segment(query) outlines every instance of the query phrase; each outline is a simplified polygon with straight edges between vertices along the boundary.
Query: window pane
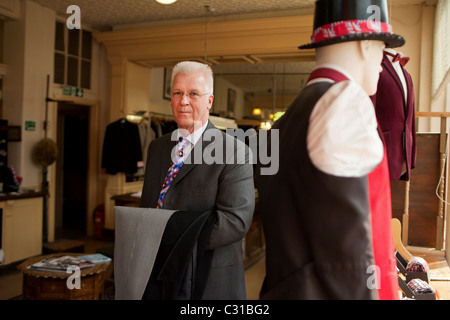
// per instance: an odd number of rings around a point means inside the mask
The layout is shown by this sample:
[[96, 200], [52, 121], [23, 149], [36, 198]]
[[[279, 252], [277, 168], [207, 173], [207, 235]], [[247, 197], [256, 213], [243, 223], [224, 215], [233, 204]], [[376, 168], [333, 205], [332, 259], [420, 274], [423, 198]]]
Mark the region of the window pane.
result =
[[436, 8], [434, 41], [433, 60], [432, 85], [432, 91], [433, 95], [436, 95], [450, 69], [450, 42], [448, 34], [450, 26], [450, 2], [446, 1], [439, 1]]
[[91, 59], [92, 43], [92, 36], [90, 32], [86, 31], [83, 30], [82, 37], [82, 57], [87, 59]]
[[69, 43], [68, 52], [69, 54], [79, 56], [79, 39], [80, 33], [78, 29], [71, 29], [73, 30], [68, 30], [69, 38]]
[[60, 22], [56, 22], [55, 37], [55, 50], [65, 51], [64, 38], [64, 24]]
[[78, 86], [78, 58], [68, 57], [68, 69], [67, 80], [67, 84], [73, 86]]
[[55, 53], [54, 66], [54, 83], [64, 84], [64, 72], [65, 60], [65, 56], [62, 54]]
[[90, 85], [91, 67], [91, 63], [88, 61], [82, 61], [81, 80], [81, 87], [83, 88], [90, 89]]

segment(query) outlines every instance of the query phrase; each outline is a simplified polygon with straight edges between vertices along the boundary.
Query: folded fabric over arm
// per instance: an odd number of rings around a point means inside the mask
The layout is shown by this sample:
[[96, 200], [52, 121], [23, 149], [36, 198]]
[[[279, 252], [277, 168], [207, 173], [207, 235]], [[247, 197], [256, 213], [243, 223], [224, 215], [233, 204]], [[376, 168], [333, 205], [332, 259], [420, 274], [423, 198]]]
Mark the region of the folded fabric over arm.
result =
[[123, 207], [115, 207], [115, 216], [116, 232], [114, 256], [114, 268], [116, 292], [115, 298], [127, 300], [150, 299], [160, 300], [191, 299], [201, 299], [209, 273], [213, 254], [212, 250], [204, 251], [217, 217], [216, 212], [199, 212], [158, 209]]
[[114, 257], [115, 299], [118, 300], [137, 300], [141, 299], [155, 261], [161, 239], [167, 223], [175, 210], [171, 210], [144, 208], [115, 206], [115, 234]]
[[214, 225], [217, 219], [217, 215], [215, 211], [210, 211], [202, 213], [190, 211], [177, 211], [172, 215], [167, 224], [164, 233], [152, 272], [142, 299], [151, 300], [201, 300], [208, 278], [214, 250], [204, 250], [208, 242]]

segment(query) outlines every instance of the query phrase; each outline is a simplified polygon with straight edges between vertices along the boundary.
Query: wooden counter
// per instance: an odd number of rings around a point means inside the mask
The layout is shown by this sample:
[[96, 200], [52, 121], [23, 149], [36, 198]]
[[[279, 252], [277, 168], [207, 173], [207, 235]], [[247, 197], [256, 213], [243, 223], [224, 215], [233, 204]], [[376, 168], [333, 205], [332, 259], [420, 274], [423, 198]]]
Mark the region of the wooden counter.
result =
[[27, 199], [29, 198], [42, 197], [46, 195], [46, 193], [44, 192], [25, 192], [19, 193], [15, 192], [11, 192], [9, 193], [0, 193], [0, 201], [13, 200]]
[[1, 237], [1, 246], [4, 252], [4, 259], [3, 264], [7, 264], [25, 259], [42, 253], [43, 217], [43, 198], [46, 193], [36, 192], [29, 192], [27, 193], [10, 193], [0, 194], [0, 218], [2, 223], [2, 227], [0, 231]]
[[114, 200], [115, 204], [115, 206], [122, 206], [139, 207], [140, 205], [141, 198], [140, 197], [132, 196], [133, 193], [126, 193], [128, 194], [115, 195], [111, 197], [111, 200]]

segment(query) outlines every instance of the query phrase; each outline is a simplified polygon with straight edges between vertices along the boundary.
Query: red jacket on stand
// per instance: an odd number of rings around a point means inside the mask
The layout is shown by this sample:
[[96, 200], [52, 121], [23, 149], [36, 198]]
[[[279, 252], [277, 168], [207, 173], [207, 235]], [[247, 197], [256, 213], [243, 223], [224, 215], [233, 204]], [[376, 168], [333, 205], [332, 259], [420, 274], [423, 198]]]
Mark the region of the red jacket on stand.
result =
[[[415, 167], [416, 159], [415, 113], [414, 91], [412, 79], [409, 73], [400, 64], [400, 67], [403, 72], [406, 81], [407, 99], [406, 103], [403, 87], [401, 81], [388, 56], [385, 53], [382, 62], [383, 71], [380, 74], [378, 85], [377, 93], [371, 97], [374, 104], [378, 122], [382, 130], [385, 142], [387, 153], [390, 175], [390, 180], [409, 180], [411, 171]], [[406, 162], [406, 173], [402, 175], [402, 167], [405, 160]]]

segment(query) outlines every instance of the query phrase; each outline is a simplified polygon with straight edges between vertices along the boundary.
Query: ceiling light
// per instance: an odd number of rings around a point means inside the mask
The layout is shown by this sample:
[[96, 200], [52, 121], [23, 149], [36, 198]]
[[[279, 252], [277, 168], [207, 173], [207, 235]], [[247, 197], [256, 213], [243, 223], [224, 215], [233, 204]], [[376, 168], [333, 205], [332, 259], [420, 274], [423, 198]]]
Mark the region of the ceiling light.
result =
[[164, 4], [171, 4], [177, 1], [178, 0], [155, 0], [159, 3]]
[[252, 115], [261, 115], [262, 111], [261, 108], [254, 108], [252, 111]]

